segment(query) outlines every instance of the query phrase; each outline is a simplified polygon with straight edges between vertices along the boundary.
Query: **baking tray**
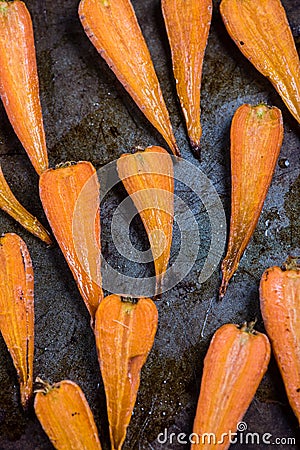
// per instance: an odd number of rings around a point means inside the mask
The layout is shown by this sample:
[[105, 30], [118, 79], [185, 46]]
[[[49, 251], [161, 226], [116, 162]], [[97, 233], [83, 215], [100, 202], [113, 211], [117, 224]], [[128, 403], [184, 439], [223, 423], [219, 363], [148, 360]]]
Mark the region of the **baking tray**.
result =
[[[264, 102], [282, 108], [285, 131], [284, 142], [271, 186], [256, 230], [223, 302], [215, 302], [220, 281], [217, 269], [205, 283], [199, 283], [198, 278], [209, 248], [211, 227], [204, 205], [182, 184], [177, 184], [177, 193], [190, 207], [199, 225], [201, 243], [196, 262], [186, 278], [156, 301], [159, 312], [159, 327], [154, 347], [142, 372], [141, 384], [124, 449], [182, 449], [190, 447], [177, 441], [158, 443], [158, 433], [191, 433], [199, 389], [203, 360], [213, 333], [224, 323], [257, 319], [257, 329], [263, 331], [258, 298], [258, 284], [264, 269], [275, 264], [280, 265], [289, 253], [300, 254], [300, 201], [299, 126], [292, 117], [269, 82], [258, 73], [239, 51], [227, 34], [219, 14], [219, 1], [214, 1], [213, 20], [204, 62], [202, 90], [202, 164], [193, 158], [188, 145], [184, 124], [176, 96], [168, 44], [161, 13], [159, 0], [133, 0], [133, 4], [152, 56], [170, 114], [176, 137], [184, 158], [208, 175], [222, 202], [228, 220], [230, 208], [229, 137], [230, 123], [234, 112], [240, 104]], [[28, 0], [26, 4], [31, 13], [34, 26], [41, 97], [51, 167], [63, 161], [90, 160], [98, 169], [138, 146], [165, 145], [163, 140], [146, 120], [86, 37], [77, 16], [78, 1]], [[52, 382], [68, 378], [78, 383], [85, 393], [96, 419], [103, 448], [109, 448], [105, 400], [89, 318], [74, 281], [58, 247], [47, 248], [6, 215], [0, 211], [0, 232], [16, 232], [26, 241], [32, 257], [35, 273], [35, 345], [34, 374]], [[17, 376], [2, 337], [0, 343], [0, 450], [49, 450], [53, 448], [31, 411], [25, 415], [20, 408]], [[248, 432], [269, 433], [275, 438], [299, 438], [297, 422], [290, 409], [276, 365], [273, 360], [244, 419]], [[0, 110], [0, 161], [5, 175], [14, 193], [28, 209], [47, 225], [38, 194], [38, 179], [11, 127], [1, 105]], [[126, 193], [117, 185], [101, 204], [103, 255], [113, 266], [137, 276], [153, 273], [153, 265], [132, 264], [123, 260], [114, 248], [110, 237], [111, 216]], [[300, 32], [300, 0], [283, 0], [298, 48]], [[147, 249], [147, 239], [138, 218], [131, 225], [132, 241], [140, 249]], [[233, 444], [235, 450], [273, 448], [272, 444]], [[175, 226], [172, 253], [173, 261], [180, 245], [178, 231]], [[282, 439], [277, 449], [296, 449], [298, 444], [286, 444]]]

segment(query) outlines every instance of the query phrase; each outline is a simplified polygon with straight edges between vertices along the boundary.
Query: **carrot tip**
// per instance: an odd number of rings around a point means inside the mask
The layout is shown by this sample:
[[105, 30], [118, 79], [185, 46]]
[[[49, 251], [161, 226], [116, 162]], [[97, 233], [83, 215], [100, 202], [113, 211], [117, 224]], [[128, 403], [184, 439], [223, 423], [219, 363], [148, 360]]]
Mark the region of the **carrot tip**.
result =
[[227, 290], [228, 284], [228, 280], [223, 277], [221, 285], [219, 292], [219, 301], [222, 301], [224, 297]]
[[43, 239], [44, 242], [50, 247], [52, 247], [54, 243], [50, 236], [50, 234], [47, 234]]
[[24, 412], [28, 411], [29, 407], [29, 402], [31, 398], [28, 393], [25, 393], [21, 391], [21, 404]]
[[157, 299], [160, 299], [162, 295], [163, 274], [161, 274], [156, 277], [155, 298]]
[[192, 151], [193, 154], [195, 158], [199, 160], [200, 163], [201, 161], [201, 151], [200, 144], [195, 142], [191, 140], [190, 139], [190, 144]]
[[171, 148], [174, 155], [178, 157], [181, 157], [181, 153], [176, 143], [174, 143]]

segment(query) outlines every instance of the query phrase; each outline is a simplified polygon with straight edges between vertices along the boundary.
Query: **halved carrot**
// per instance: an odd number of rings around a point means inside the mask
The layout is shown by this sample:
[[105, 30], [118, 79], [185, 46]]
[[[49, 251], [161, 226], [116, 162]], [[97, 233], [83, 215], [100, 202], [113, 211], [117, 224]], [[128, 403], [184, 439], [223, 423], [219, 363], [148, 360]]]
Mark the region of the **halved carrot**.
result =
[[126, 431], [130, 421], [140, 382], [140, 372], [152, 347], [157, 327], [158, 313], [154, 302], [148, 298], [140, 298], [137, 303], [131, 299], [122, 298], [116, 295], [111, 295], [103, 299], [97, 310], [94, 329], [100, 367], [105, 389], [107, 405], [112, 450], [120, 450], [126, 436]]
[[253, 324], [244, 324], [241, 328], [232, 324], [226, 324], [219, 328], [214, 335], [205, 358], [200, 393], [193, 430], [193, 440], [192, 449], [205, 450], [226, 450], [230, 445], [230, 437], [235, 433], [238, 424], [244, 415], [253, 398], [261, 380], [267, 369], [270, 358], [270, 344], [266, 335], [253, 331]]
[[172, 157], [162, 148], [156, 146], [146, 147], [145, 151], [138, 151], [134, 154], [125, 154], [120, 157], [117, 162], [117, 168], [119, 176], [132, 199], [139, 213], [145, 227], [149, 240], [153, 256], [157, 280], [156, 285], [156, 294], [159, 294], [162, 286], [163, 277], [168, 265], [172, 240], [172, 233], [174, 210], [174, 178]]
[[220, 5], [220, 9], [222, 17], [228, 32], [241, 51], [260, 72], [269, 79], [296, 120], [300, 123], [300, 62], [286, 14], [280, 0], [223, 0]]
[[19, 378], [22, 407], [26, 409], [32, 393], [33, 383], [34, 328], [34, 281], [32, 263], [26, 244], [20, 237], [15, 234], [5, 234], [0, 240], [0, 329], [5, 342], [12, 357]]
[[34, 404], [35, 412], [45, 432], [57, 450], [101, 450], [101, 447], [94, 418], [84, 394], [79, 386], [72, 381], [66, 380], [51, 385], [38, 378], [35, 380], [39, 387], [35, 390], [36, 394]]
[[71, 270], [83, 299], [90, 314], [93, 319], [99, 303], [103, 297], [101, 277], [100, 212], [99, 183], [95, 169], [90, 162], [83, 162], [62, 164], [53, 169], [46, 170], [40, 177], [40, 197], [47, 217], [55, 237]]
[[0, 5], [0, 94], [9, 119], [16, 133], [27, 153], [37, 173], [40, 174], [48, 168], [48, 159], [45, 138], [39, 92], [39, 86], [36, 62], [34, 39], [31, 17], [24, 3], [18, 0], [8, 1], [1, 0]]
[[129, 0], [81, 0], [79, 6], [79, 16], [85, 31], [87, 35], [99, 53], [105, 60], [146, 117], [161, 134], [175, 155], [180, 155], [173, 133], [169, 116], [151, 58], [150, 54], [138, 23], [135, 13]]
[[283, 128], [281, 110], [261, 104], [256, 106], [244, 105], [238, 108], [233, 118], [231, 128], [231, 178], [232, 182], [231, 193], [231, 214], [229, 240], [226, 255], [221, 265], [223, 277], [220, 292], [220, 298], [224, 297], [229, 281], [237, 269], [240, 259], [256, 227], [273, 174], [280, 150], [283, 138]]
[[271, 342], [274, 353], [283, 379], [290, 404], [300, 424], [300, 331], [299, 327], [300, 317], [300, 268], [294, 259], [290, 258], [285, 265], [283, 269], [279, 267], [272, 267], [266, 270], [262, 276], [260, 284], [260, 300], [261, 310], [266, 330]]
[[202, 130], [200, 120], [200, 94], [203, 60], [211, 21], [212, 11], [212, 0], [162, 0], [162, 9], [170, 45], [172, 57], [173, 69], [176, 82], [176, 87], [186, 124], [191, 146], [196, 157], [200, 158], [200, 139], [202, 134]]
[[15, 197], [7, 183], [4, 176], [0, 165], [0, 208], [7, 213], [23, 226], [23, 227], [49, 245], [52, 243], [50, 236], [48, 232], [37, 219], [28, 212], [18, 201]]

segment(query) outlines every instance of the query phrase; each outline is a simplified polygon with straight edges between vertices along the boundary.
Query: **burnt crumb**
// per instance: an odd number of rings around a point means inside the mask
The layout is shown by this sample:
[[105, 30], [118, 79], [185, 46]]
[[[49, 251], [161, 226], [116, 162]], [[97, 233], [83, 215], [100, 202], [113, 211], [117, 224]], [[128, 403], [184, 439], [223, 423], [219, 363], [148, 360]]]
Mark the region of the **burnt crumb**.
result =
[[109, 129], [109, 131], [114, 138], [115, 136], [115, 138], [119, 136], [120, 133], [119, 133], [117, 128], [115, 126], [111, 126]]

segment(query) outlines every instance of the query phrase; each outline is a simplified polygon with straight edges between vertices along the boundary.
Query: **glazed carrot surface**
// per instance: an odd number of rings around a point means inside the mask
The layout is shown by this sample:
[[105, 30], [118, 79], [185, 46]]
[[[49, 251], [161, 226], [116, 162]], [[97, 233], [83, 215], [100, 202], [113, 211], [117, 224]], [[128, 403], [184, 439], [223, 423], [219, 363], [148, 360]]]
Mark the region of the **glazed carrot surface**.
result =
[[105, 389], [112, 450], [120, 450], [126, 436], [126, 431], [130, 421], [140, 382], [140, 372], [153, 345], [158, 319], [157, 309], [153, 301], [148, 298], [141, 298], [136, 304], [130, 299], [124, 299], [116, 295], [110, 295], [102, 301], [96, 313], [95, 330], [96, 343], [100, 368]]
[[163, 137], [175, 155], [180, 155], [173, 133], [168, 113], [154, 68], [149, 51], [143, 36], [130, 0], [81, 0], [79, 7], [79, 16], [85, 31], [87, 35], [97, 50], [108, 64], [124, 87], [147, 118]]
[[54, 169], [49, 169], [40, 176], [40, 197], [47, 217], [55, 237], [71, 270], [87, 308], [93, 318], [99, 303], [103, 296], [102, 290], [101, 271], [100, 220], [100, 201], [99, 184], [95, 169], [90, 162], [80, 162], [72, 164], [63, 164]]
[[48, 168], [48, 160], [39, 93], [39, 87], [34, 40], [31, 17], [24, 2], [17, 0], [7, 2], [1, 0], [0, 5], [0, 94], [9, 119], [16, 133], [28, 155], [37, 173], [40, 174]]
[[[241, 327], [231, 324], [226, 324], [219, 328], [214, 335], [205, 358], [199, 398], [193, 429], [193, 440], [192, 449], [211, 450], [224, 450], [230, 447], [229, 432], [234, 433], [236, 432], [238, 422], [242, 419], [253, 398], [261, 380], [267, 369], [270, 358], [270, 344], [266, 335], [254, 331], [251, 324], [248, 328], [246, 324]], [[206, 433], [212, 433], [214, 437], [210, 442]]]
[[277, 108], [261, 104], [256, 106], [246, 105], [239, 107], [233, 117], [230, 136], [231, 140], [230, 154], [231, 158], [231, 213], [229, 237], [226, 255], [222, 263], [222, 284], [220, 290], [220, 299], [224, 296], [229, 282], [237, 268], [241, 257], [248, 244], [257, 224], [271, 181], [280, 150], [283, 138], [283, 127], [281, 111]]
[[72, 381], [66, 380], [51, 385], [37, 378], [38, 388], [35, 390], [36, 394], [34, 404], [35, 412], [44, 430], [54, 446], [58, 450], [101, 450], [101, 447], [93, 415], [84, 394], [79, 386]]
[[50, 236], [48, 232], [37, 219], [33, 216], [21, 205], [12, 192], [4, 177], [4, 175], [0, 165], [0, 208], [12, 217], [23, 226], [23, 227], [49, 245], [52, 243]]
[[260, 284], [260, 304], [265, 327], [268, 335], [271, 341], [272, 347], [274, 353], [283, 379], [290, 404], [300, 424], [300, 330], [299, 326], [300, 320], [300, 268], [292, 259], [283, 269], [277, 266], [267, 269], [262, 276]]
[[269, 79], [296, 120], [300, 123], [300, 62], [291, 30], [283, 7], [280, 0], [222, 0], [220, 7], [222, 17], [228, 32], [241, 51], [261, 73]]
[[200, 94], [203, 60], [210, 27], [212, 12], [212, 0], [162, 0], [162, 10], [166, 27], [171, 50], [174, 76], [175, 78], [177, 92], [186, 124], [191, 146], [195, 155], [200, 159], [200, 139], [202, 134], [202, 130], [200, 120]]
[[15, 234], [9, 233], [0, 238], [0, 330], [11, 356], [18, 375], [20, 385], [21, 401], [23, 408], [27, 408], [30, 399], [32, 395], [33, 383], [34, 328], [34, 280], [32, 262], [25, 242]]
[[172, 158], [162, 147], [152, 146], [145, 149], [145, 151], [139, 151], [134, 154], [125, 154], [121, 156], [117, 162], [117, 168], [119, 176], [132, 199], [139, 213], [145, 227], [149, 240], [153, 256], [157, 280], [156, 293], [160, 292], [164, 274], [167, 268], [170, 256], [170, 251], [172, 240], [172, 232], [174, 212], [174, 178]]

